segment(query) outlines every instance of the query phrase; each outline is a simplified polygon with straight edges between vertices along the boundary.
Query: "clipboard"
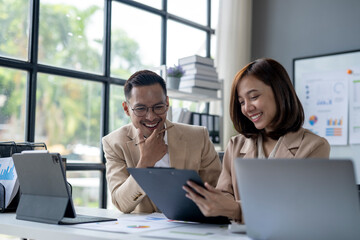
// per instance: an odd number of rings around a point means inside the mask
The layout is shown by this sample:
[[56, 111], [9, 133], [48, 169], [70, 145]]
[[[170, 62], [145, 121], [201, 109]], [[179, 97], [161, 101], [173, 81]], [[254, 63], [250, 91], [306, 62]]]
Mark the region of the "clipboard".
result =
[[205, 217], [196, 204], [185, 196], [185, 192], [182, 188], [186, 183], [187, 180], [191, 180], [201, 186], [205, 186], [204, 185], [200, 177], [196, 171], [192, 170], [169, 168], [127, 168], [128, 172], [132, 175], [137, 182], [149, 197], [167, 218], [174, 220], [208, 223], [225, 224], [230, 223], [228, 217]]

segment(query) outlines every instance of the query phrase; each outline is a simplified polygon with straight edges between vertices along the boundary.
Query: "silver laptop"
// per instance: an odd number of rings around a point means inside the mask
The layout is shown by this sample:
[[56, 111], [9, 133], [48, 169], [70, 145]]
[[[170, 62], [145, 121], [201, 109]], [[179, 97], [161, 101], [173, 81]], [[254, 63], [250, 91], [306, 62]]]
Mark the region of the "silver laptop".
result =
[[353, 163], [349, 160], [334, 160], [308, 159], [304, 160], [284, 159], [235, 159], [235, 167], [238, 187], [242, 204], [242, 208], [248, 236], [254, 239], [281, 240], [304, 240], [308, 239], [315, 240], [351, 240], [360, 239], [360, 204], [358, 191], [354, 174]]

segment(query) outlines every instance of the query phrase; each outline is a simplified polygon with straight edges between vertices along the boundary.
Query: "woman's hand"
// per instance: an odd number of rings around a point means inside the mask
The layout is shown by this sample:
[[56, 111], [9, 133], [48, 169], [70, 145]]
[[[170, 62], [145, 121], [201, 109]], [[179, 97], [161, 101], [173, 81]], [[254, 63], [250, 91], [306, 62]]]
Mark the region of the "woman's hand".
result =
[[205, 188], [202, 187], [191, 181], [187, 181], [187, 184], [191, 187], [183, 186], [183, 189], [187, 192], [185, 196], [195, 202], [201, 211], [205, 216], [225, 216], [231, 219], [238, 219], [240, 215], [240, 204], [233, 199], [228, 197], [224, 193], [217, 189], [216, 189], [209, 184], [205, 182]]

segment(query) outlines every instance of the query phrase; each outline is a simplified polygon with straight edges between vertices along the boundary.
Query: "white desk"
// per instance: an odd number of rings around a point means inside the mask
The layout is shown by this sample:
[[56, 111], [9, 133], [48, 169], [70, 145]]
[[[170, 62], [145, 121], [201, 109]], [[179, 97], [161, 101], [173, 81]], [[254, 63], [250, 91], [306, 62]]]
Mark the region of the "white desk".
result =
[[[71, 226], [47, 224], [20, 220], [16, 220], [16, 213], [0, 213], [0, 234], [15, 236], [23, 238], [41, 240], [46, 240], [50, 239], [55, 240], [89, 240], [112, 239], [129, 239], [134, 240], [143, 239], [151, 239], [144, 233], [118, 233], [85, 229], [75, 228]], [[81, 207], [76, 209], [77, 213], [98, 216], [117, 218], [121, 221], [121, 218], [129, 217], [129, 214], [123, 214], [115, 210], [85, 208]], [[167, 239], [219, 239], [219, 235], [212, 235], [210, 232], [209, 235], [193, 235], [184, 233], [177, 238], [172, 237]], [[231, 233], [225, 228], [224, 229], [220, 239], [226, 239], [249, 240], [249, 238], [244, 235]], [[199, 230], [203, 228], [207, 231], [212, 228], [212, 225], [207, 225], [199, 224], [192, 227]], [[162, 231], [163, 235], [165, 230], [152, 230], [152, 234]], [[174, 229], [176, 229], [178, 233], [181, 233], [182, 226]], [[213, 225], [214, 228], [219, 226]]]

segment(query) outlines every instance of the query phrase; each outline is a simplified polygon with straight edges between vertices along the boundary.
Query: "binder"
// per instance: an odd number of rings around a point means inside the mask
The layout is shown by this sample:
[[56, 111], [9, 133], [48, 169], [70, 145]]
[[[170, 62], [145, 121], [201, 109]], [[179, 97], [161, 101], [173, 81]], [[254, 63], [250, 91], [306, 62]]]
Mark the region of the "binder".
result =
[[211, 115], [209, 114], [192, 112], [191, 120], [191, 124], [193, 125], [197, 125], [206, 127], [209, 133], [209, 136], [211, 140], [214, 144], [219, 144], [220, 142], [220, 116], [218, 115]]
[[191, 123], [192, 125], [196, 125], [200, 126], [201, 124], [200, 113], [193, 112], [191, 117], [192, 119], [191, 118]]
[[[40, 143], [24, 142], [16, 143], [13, 141], [7, 141], [5, 142], [0, 142], [0, 158], [3, 158], [10, 157], [15, 153], [19, 153], [25, 150], [31, 150], [42, 149], [46, 150], [47, 148], [45, 143]], [[5, 187], [0, 183], [0, 212], [15, 212], [17, 208], [20, 198], [21, 193], [21, 189], [19, 189], [15, 196], [7, 207], [5, 207], [5, 203], [6, 195]]]
[[220, 116], [216, 115], [213, 116], [214, 120], [213, 122], [214, 124], [213, 139], [213, 143], [217, 144], [220, 143]]
[[214, 143], [214, 115], [206, 115], [208, 116], [207, 125], [207, 126], [209, 133], [210, 140]]
[[201, 126], [202, 126], [206, 127], [208, 130], [208, 116], [207, 118], [208, 114], [202, 113], [200, 114], [201, 122], [200, 120]]

